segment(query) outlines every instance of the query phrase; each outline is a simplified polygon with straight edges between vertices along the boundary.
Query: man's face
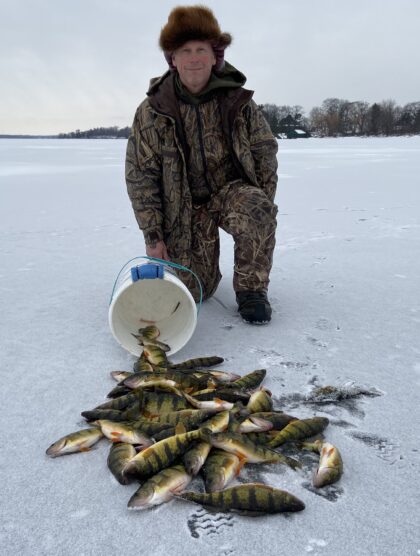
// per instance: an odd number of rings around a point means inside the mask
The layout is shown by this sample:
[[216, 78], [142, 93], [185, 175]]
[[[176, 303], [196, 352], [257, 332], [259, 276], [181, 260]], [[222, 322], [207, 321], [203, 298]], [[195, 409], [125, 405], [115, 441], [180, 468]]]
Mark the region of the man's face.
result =
[[182, 83], [190, 92], [194, 94], [198, 93], [205, 88], [209, 80], [213, 65], [217, 62], [212, 47], [208, 41], [188, 41], [173, 53], [172, 57], [172, 61], [178, 72]]

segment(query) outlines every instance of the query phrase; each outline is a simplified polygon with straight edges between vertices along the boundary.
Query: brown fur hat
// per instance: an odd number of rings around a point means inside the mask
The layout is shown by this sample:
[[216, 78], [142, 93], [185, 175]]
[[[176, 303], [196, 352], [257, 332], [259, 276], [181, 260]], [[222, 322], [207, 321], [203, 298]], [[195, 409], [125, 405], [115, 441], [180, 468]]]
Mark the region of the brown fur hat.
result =
[[201, 5], [193, 6], [179, 6], [173, 9], [169, 15], [167, 24], [162, 28], [159, 41], [159, 44], [165, 54], [172, 53], [178, 48], [190, 40], [209, 40], [214, 48], [223, 50], [231, 44], [232, 38], [229, 33], [222, 33], [218, 22], [213, 13], [208, 7]]

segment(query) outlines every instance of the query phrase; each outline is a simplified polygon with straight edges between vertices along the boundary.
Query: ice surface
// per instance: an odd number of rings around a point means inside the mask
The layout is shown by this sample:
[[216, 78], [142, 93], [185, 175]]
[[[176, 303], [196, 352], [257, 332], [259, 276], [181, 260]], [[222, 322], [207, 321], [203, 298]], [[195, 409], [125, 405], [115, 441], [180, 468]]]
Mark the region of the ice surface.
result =
[[[274, 315], [268, 327], [250, 327], [238, 318], [231, 285], [233, 257], [231, 237], [221, 235], [221, 267], [224, 277], [214, 298], [203, 305], [195, 334], [186, 347], [175, 356], [176, 361], [200, 355], [222, 355], [226, 360], [221, 368], [242, 373], [264, 366], [268, 369], [265, 383], [281, 406], [304, 418], [315, 414], [331, 418], [325, 437], [341, 449], [345, 473], [338, 484], [316, 491], [310, 486], [311, 472], [316, 465], [316, 455], [307, 453], [303, 470], [296, 473], [281, 466], [245, 466], [240, 480], [259, 480], [290, 491], [304, 501], [307, 508], [299, 514], [254, 518], [208, 513], [199, 506], [177, 500], [149, 512], [129, 512], [125, 506], [138, 485], [118, 485], [105, 466], [109, 446], [103, 440], [91, 452], [50, 459], [44, 451], [54, 441], [84, 424], [79, 412], [99, 404], [114, 384], [108, 373], [112, 370], [130, 370], [134, 359], [114, 342], [107, 324], [108, 301], [117, 272], [128, 259], [145, 252], [127, 195], [124, 180], [125, 140], [0, 140], [0, 183], [1, 415], [2, 419], [0, 549], [4, 555], [211, 555], [404, 555], [420, 553], [419, 509], [420, 265], [420, 137], [407, 138], [315, 139], [279, 141], [278, 231], [270, 294]], [[303, 403], [313, 387], [346, 385], [377, 390], [382, 394], [319, 404]]]

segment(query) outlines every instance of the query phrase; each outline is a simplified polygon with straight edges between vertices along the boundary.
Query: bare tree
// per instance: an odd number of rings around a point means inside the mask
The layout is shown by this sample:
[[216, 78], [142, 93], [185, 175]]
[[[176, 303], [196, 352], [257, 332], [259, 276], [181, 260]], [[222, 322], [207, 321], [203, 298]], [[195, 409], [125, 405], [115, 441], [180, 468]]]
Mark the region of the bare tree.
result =
[[394, 131], [395, 124], [398, 118], [398, 110], [395, 101], [391, 99], [380, 102], [381, 112], [380, 125], [382, 133], [388, 136], [392, 134]]

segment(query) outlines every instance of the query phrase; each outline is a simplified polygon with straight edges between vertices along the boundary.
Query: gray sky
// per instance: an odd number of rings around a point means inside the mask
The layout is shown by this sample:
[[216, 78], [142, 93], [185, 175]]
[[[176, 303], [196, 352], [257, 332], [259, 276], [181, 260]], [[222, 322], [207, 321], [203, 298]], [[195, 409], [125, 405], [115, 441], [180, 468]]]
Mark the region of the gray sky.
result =
[[[172, 6], [199, 3], [193, 2], [116, 0], [0, 0], [0, 133], [56, 133], [101, 126], [130, 126], [136, 107], [143, 100], [150, 78], [166, 71], [167, 66], [158, 46], [158, 36]], [[223, 31], [231, 32], [234, 40], [225, 57], [248, 76], [247, 87], [254, 90], [257, 103], [301, 104], [307, 112], [330, 96], [372, 102], [392, 98], [399, 104], [420, 100], [420, 0], [259, 0], [208, 0], [205, 4], [213, 9]]]

